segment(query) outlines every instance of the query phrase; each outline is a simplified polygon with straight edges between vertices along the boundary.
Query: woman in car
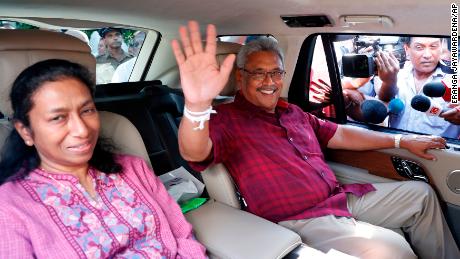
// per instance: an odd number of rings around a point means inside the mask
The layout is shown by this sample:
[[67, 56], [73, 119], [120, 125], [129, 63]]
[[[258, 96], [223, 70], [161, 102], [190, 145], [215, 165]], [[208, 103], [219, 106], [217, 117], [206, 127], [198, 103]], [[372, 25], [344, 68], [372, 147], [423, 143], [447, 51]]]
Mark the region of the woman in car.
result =
[[205, 248], [193, 238], [191, 225], [187, 223], [175, 201], [169, 196], [164, 187], [142, 159], [124, 155], [114, 155], [105, 141], [99, 137], [100, 122], [92, 96], [94, 83], [89, 71], [81, 65], [62, 60], [47, 60], [35, 64], [23, 71], [14, 82], [10, 95], [14, 112], [13, 121], [15, 129], [8, 138], [3, 149], [0, 167], [0, 258], [195, 258], [205, 258]]

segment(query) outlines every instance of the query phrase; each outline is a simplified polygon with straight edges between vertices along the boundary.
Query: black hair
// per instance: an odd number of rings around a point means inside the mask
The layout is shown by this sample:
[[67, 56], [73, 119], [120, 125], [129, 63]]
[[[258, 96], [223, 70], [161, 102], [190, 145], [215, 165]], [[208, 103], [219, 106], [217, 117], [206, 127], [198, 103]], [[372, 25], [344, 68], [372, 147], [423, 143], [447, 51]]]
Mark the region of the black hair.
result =
[[[408, 36], [404, 37], [401, 37], [400, 41], [401, 39], [401, 43], [402, 42], [408, 46], [410, 46], [411, 42], [414, 37]], [[442, 43], [442, 38], [440, 38], [439, 39]], [[433, 38], [435, 38], [434, 36]]]
[[[35, 92], [46, 82], [53, 82], [68, 78], [79, 80], [86, 86], [92, 95], [94, 95], [95, 82], [92, 75], [87, 68], [79, 64], [64, 60], [56, 59], [48, 59], [50, 60], [41, 61], [27, 68], [21, 72], [14, 82], [10, 93], [10, 97], [13, 110], [13, 122], [20, 122], [26, 127], [30, 127], [29, 113], [33, 106], [32, 97]], [[1, 152], [0, 171], [0, 185], [7, 181], [21, 179], [28, 175], [33, 170], [39, 166], [41, 162], [37, 151], [35, 147], [26, 145], [17, 131], [14, 128], [7, 138]], [[116, 163], [113, 152], [115, 148], [108, 139], [99, 138], [91, 158], [89, 164], [99, 170], [108, 174], [121, 172], [122, 168], [120, 164]]]
[[406, 36], [405, 37], [401, 37], [400, 40], [402, 43], [408, 46], [410, 45], [412, 38], [413, 37]]
[[112, 31], [116, 31], [120, 33], [121, 34], [123, 34], [123, 30], [121, 28], [109, 27], [104, 27], [106, 28], [102, 28], [98, 30], [98, 32], [101, 37], [101, 38], [105, 38], [106, 34]]

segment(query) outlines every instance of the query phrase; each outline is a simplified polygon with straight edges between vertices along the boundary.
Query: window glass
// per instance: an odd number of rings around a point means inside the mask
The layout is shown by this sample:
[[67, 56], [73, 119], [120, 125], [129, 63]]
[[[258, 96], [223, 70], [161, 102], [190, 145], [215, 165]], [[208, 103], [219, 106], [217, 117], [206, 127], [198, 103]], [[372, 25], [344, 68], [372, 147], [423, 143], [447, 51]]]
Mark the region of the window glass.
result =
[[84, 32], [90, 35], [90, 44], [93, 54], [96, 58], [96, 66], [97, 84], [128, 82], [131, 74], [140, 51], [146, 36], [146, 32], [138, 30], [134, 30], [121, 28], [101, 28], [101, 29]]
[[217, 37], [217, 41], [227, 42], [231, 42], [241, 44], [243, 45], [251, 41], [260, 37], [266, 37], [275, 38], [271, 35], [231, 35], [229, 36], [219, 36]]
[[444, 120], [442, 113], [451, 110], [455, 110], [456, 104], [451, 104], [451, 92], [453, 71], [450, 65], [450, 39], [441, 37], [421, 37], [377, 35], [338, 35], [333, 43], [340, 73], [341, 85], [348, 119], [416, 133], [436, 135], [456, 139], [460, 137], [460, 127], [457, 122]]
[[[115, 82], [125, 82], [130, 81], [130, 77], [142, 47], [148, 31], [114, 27], [104, 27], [106, 28], [84, 29], [79, 29], [65, 28], [52, 30], [70, 35], [75, 37], [83, 41], [89, 45], [92, 53], [96, 59], [96, 84], [103, 84]], [[40, 28], [36, 26], [20, 22], [4, 20], [0, 20], [0, 29], [52, 29], [44, 28]]]
[[315, 115], [322, 118], [336, 118], [335, 106], [331, 99], [332, 88], [331, 87], [331, 83], [328, 66], [327, 66], [325, 53], [322, 38], [321, 36], [317, 36], [314, 42], [314, 49], [312, 62], [310, 67], [310, 71], [309, 86], [307, 87], [310, 112]]

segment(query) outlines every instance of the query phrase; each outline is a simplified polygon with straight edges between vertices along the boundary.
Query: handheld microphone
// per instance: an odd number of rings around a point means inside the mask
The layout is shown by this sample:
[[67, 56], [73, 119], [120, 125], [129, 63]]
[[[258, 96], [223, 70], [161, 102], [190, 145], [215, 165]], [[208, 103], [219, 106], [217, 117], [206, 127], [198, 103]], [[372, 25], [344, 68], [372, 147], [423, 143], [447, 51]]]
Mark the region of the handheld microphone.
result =
[[432, 97], [442, 97], [446, 102], [450, 102], [451, 100], [451, 84], [449, 84], [448, 79], [442, 79], [441, 81], [435, 80], [424, 85], [423, 89], [423, 93], [427, 96]]
[[445, 94], [441, 97], [447, 102], [451, 102], [451, 98], [452, 92], [451, 94], [452, 84], [452, 75], [446, 75], [446, 77], [441, 80], [441, 82], [446, 88], [446, 90]]
[[365, 122], [376, 124], [382, 123], [384, 121], [388, 114], [388, 112], [387, 108], [384, 103], [378, 100], [371, 99], [369, 100], [365, 100], [361, 105], [361, 109]]
[[405, 104], [404, 103], [401, 99], [397, 98], [393, 98], [388, 104], [388, 108], [389, 112], [387, 113], [394, 114], [399, 114], [403, 112], [405, 108]]
[[439, 116], [443, 111], [441, 105], [431, 101], [428, 97], [421, 95], [417, 95], [412, 98], [411, 103], [411, 107], [416, 110], [424, 113], [429, 116]]

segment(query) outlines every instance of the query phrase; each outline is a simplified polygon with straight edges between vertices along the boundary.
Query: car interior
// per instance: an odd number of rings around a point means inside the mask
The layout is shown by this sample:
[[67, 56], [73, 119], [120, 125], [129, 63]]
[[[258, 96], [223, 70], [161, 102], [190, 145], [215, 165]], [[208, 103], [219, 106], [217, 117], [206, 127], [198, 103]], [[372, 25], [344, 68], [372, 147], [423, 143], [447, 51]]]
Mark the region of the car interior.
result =
[[[318, 116], [342, 124], [353, 125], [392, 134], [401, 133], [426, 134], [422, 132], [409, 132], [396, 128], [390, 128], [386, 122], [375, 124], [352, 119], [347, 113], [342, 92], [344, 81], [337, 50], [346, 44], [336, 43], [352, 39], [353, 43], [367, 35], [400, 37], [410, 35], [450, 38], [451, 3], [447, 1], [390, 1], [385, 6], [360, 0], [347, 3], [335, 0], [320, 3], [294, 0], [282, 1], [204, 1], [197, 3], [178, 1], [140, 1], [133, 3], [118, 1], [82, 1], [64, 4], [57, 0], [25, 1], [1, 1], [0, 6], [0, 27], [11, 24], [17, 27], [0, 29], [0, 146], [12, 128], [10, 118], [12, 113], [8, 97], [12, 82], [23, 69], [39, 61], [52, 58], [66, 59], [86, 65], [98, 78], [99, 70], [90, 44], [63, 32], [72, 29], [90, 33], [109, 26], [147, 32], [128, 81], [97, 83], [94, 100], [100, 113], [102, 136], [112, 139], [117, 147], [117, 152], [140, 156], [147, 162], [158, 176], [182, 166], [207, 186], [202, 196], [210, 199], [204, 205], [184, 215], [193, 226], [196, 237], [206, 248], [209, 258], [299, 258], [308, 247], [295, 232], [245, 211], [244, 202], [224, 164], [216, 164], [202, 172], [195, 172], [180, 155], [177, 135], [184, 108], [184, 98], [181, 88], [178, 68], [170, 46], [171, 40], [177, 38], [179, 25], [184, 24], [190, 19], [197, 19], [201, 24], [212, 23], [216, 25], [218, 33], [216, 60], [221, 63], [228, 54], [237, 54], [247, 36], [268, 36], [276, 38], [285, 53], [287, 74], [281, 97]], [[411, 180], [425, 181], [434, 188], [442, 205], [444, 214], [456, 241], [460, 246], [460, 224], [456, 219], [460, 218], [460, 142], [458, 138], [447, 138], [449, 148], [429, 151], [437, 156], [437, 161], [424, 160], [402, 149], [389, 149], [374, 151], [325, 150], [327, 162], [341, 183], [374, 183]], [[313, 101], [314, 82], [320, 75], [329, 83], [328, 101]], [[237, 89], [233, 72], [228, 83], [215, 101], [214, 105], [232, 101]], [[391, 229], [403, 235], [401, 229]]]

